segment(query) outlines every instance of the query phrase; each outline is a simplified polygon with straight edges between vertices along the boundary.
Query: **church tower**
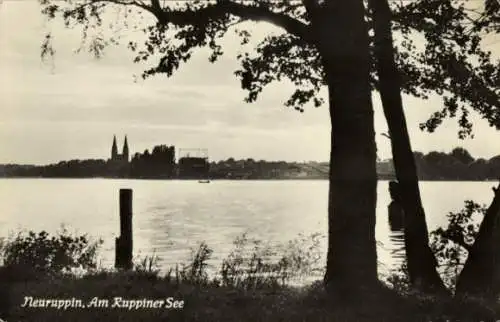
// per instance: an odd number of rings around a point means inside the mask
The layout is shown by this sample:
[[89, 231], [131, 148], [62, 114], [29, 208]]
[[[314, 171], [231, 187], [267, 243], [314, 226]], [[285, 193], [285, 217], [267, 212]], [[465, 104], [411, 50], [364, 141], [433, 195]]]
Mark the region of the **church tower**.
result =
[[116, 136], [114, 134], [112, 147], [111, 154], [111, 160], [116, 160], [118, 157], [118, 153], [116, 140]]
[[127, 137], [125, 134], [125, 136], [123, 148], [122, 156], [125, 161], [128, 162], [129, 160], [129, 151]]

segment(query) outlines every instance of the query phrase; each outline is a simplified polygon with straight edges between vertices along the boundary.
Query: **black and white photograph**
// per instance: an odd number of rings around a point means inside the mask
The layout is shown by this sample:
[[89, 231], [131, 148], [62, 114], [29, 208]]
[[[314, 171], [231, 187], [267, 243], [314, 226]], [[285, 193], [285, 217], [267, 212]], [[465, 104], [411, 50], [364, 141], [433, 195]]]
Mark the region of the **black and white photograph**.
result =
[[500, 322], [500, 0], [0, 0], [0, 322], [118, 321], [219, 322], [383, 322]]

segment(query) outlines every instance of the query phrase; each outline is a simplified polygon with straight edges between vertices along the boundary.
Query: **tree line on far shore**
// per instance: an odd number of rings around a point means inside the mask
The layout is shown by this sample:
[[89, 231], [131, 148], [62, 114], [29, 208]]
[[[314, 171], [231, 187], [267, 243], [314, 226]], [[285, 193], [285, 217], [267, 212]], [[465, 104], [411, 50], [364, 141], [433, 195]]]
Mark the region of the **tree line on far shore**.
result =
[[482, 181], [487, 180], [497, 180], [500, 176], [500, 154], [488, 159], [481, 158], [475, 159], [466, 149], [458, 147], [454, 149], [449, 153], [433, 151], [427, 154], [416, 152], [414, 154], [417, 168], [417, 172], [420, 180], [478, 180]]
[[[125, 171], [116, 172], [116, 166], [103, 159], [72, 160], [41, 166], [9, 164], [0, 166], [0, 176], [5, 177], [117, 177], [144, 178], [176, 178], [177, 168], [173, 147], [161, 146], [155, 146], [151, 153], [147, 150], [142, 153], [136, 153]], [[500, 154], [489, 159], [475, 158], [464, 148], [458, 147], [448, 153], [433, 151], [426, 154], [419, 152], [414, 153], [418, 174], [420, 180], [474, 180], [478, 181], [495, 180], [500, 177]], [[288, 179], [292, 178], [317, 179], [328, 179], [328, 162], [294, 162], [255, 160], [251, 158], [237, 160], [233, 158], [210, 162], [209, 177], [213, 179]], [[391, 179], [393, 175], [393, 169], [392, 160], [378, 161], [379, 179]]]

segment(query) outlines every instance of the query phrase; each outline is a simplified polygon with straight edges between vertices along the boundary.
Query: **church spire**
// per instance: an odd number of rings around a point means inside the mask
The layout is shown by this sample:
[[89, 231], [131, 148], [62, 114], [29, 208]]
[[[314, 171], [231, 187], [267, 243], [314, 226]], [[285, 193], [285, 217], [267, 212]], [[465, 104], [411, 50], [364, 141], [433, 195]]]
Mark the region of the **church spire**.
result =
[[113, 140], [111, 155], [111, 159], [113, 160], [117, 158], [118, 154], [118, 152], [116, 140], [116, 135], [114, 135]]
[[128, 162], [129, 156], [129, 151], [127, 137], [125, 134], [124, 144], [123, 146], [123, 150], [122, 154], [126, 161], [127, 160]]

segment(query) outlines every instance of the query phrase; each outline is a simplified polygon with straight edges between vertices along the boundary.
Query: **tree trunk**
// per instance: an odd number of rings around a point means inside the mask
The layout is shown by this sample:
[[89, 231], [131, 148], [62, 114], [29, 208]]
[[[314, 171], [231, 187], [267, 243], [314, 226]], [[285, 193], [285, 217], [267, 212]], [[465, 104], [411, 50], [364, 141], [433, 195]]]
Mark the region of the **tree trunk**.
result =
[[373, 111], [369, 79], [370, 68], [368, 31], [364, 16], [365, 10], [362, 0], [330, 0], [325, 2], [318, 15], [315, 27], [319, 40], [318, 46], [323, 60], [329, 92], [331, 127], [331, 141], [328, 214], [329, 222], [329, 241], [325, 282], [327, 289], [340, 293], [346, 299], [359, 300], [359, 295], [366, 287], [371, 287], [377, 283], [377, 263], [375, 233], [376, 183], [376, 152]]
[[456, 295], [460, 297], [468, 295], [490, 298], [495, 299], [499, 291], [499, 287], [497, 283], [498, 275], [500, 267], [500, 184], [494, 191], [495, 193], [494, 198], [487, 211], [480, 226], [479, 231], [474, 243], [469, 252], [467, 260], [457, 282], [456, 291]]
[[428, 232], [425, 220], [425, 213], [422, 205], [418, 183], [417, 171], [408, 133], [402, 102], [400, 76], [395, 63], [395, 53], [393, 43], [391, 27], [391, 11], [387, 0], [369, 0], [369, 4], [372, 9], [375, 35], [375, 52], [377, 63], [379, 83], [379, 88], [385, 116], [388, 126], [391, 140], [393, 157], [396, 175], [399, 185], [401, 194], [400, 198], [405, 215], [405, 245], [407, 256], [409, 274], [411, 283], [424, 291], [429, 292], [448, 293], [436, 269], [436, 260], [429, 246]]

